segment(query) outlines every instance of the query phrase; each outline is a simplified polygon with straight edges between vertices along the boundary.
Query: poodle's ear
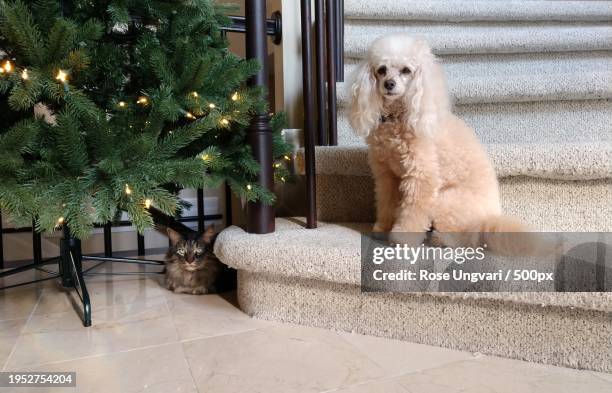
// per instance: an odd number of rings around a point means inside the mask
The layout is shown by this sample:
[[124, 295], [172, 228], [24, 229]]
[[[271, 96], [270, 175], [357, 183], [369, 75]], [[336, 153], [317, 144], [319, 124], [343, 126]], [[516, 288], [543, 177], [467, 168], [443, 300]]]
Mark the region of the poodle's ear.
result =
[[417, 57], [413, 80], [405, 97], [406, 101], [406, 107], [410, 111], [407, 120], [409, 126], [412, 127], [416, 134], [427, 136], [431, 136], [439, 127], [440, 122], [450, 113], [450, 103], [445, 75], [441, 65], [437, 61], [431, 50], [426, 42], [422, 40], [418, 40], [415, 44], [417, 48]]
[[376, 87], [376, 79], [372, 72], [372, 68], [368, 62], [364, 61], [357, 69], [352, 76], [351, 92], [351, 101], [349, 109], [349, 120], [350, 124], [357, 134], [363, 137], [367, 136], [380, 120], [383, 104], [382, 99]]

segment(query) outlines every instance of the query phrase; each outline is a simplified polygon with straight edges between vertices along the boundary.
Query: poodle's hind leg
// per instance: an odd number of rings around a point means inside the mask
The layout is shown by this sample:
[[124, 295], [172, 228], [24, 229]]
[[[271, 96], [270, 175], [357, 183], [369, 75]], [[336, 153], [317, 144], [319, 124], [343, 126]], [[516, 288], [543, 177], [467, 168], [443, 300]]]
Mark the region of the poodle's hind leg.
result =
[[429, 216], [425, 210], [417, 206], [400, 206], [398, 209], [398, 217], [392, 229], [390, 239], [395, 243], [410, 245], [419, 245], [423, 243], [430, 228], [431, 224]]
[[399, 183], [399, 179], [392, 173], [390, 169], [384, 167], [379, 163], [372, 166], [375, 183], [376, 207], [376, 222], [373, 228], [373, 232], [388, 232], [392, 229], [395, 219], [396, 212], [399, 205], [400, 198]]
[[495, 198], [488, 198], [482, 195], [476, 195], [460, 189], [453, 189], [441, 193], [436, 202], [436, 205], [434, 209], [432, 242], [440, 246], [458, 247], [468, 244], [478, 244], [480, 235], [478, 224], [487, 217], [500, 214], [501, 210], [499, 203]]
[[424, 240], [426, 236], [426, 232], [431, 228], [431, 219], [430, 215], [433, 201], [435, 197], [435, 189], [432, 184], [426, 181], [420, 181], [411, 177], [404, 178], [400, 185], [401, 199], [398, 207], [396, 220], [392, 229], [392, 240], [397, 243], [408, 244], [421, 244]]

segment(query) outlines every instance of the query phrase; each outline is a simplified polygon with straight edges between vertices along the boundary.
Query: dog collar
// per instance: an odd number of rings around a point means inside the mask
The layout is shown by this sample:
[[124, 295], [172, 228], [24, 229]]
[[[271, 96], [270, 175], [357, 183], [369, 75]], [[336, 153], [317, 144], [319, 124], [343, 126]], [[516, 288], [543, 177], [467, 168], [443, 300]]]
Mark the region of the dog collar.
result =
[[381, 123], [390, 122], [397, 119], [396, 118], [396, 117], [392, 115], [381, 115], [380, 120]]

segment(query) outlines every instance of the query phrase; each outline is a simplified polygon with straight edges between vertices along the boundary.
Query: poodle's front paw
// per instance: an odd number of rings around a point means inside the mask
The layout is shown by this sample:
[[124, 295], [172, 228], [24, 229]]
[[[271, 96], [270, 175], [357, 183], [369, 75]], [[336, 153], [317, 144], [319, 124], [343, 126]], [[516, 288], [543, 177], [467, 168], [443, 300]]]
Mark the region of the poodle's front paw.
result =
[[376, 233], [383, 232], [388, 232], [390, 231], [392, 226], [391, 225], [380, 222], [376, 222], [373, 227], [372, 232], [378, 232]]
[[389, 235], [389, 242], [393, 244], [405, 245], [409, 247], [416, 247], [421, 246], [424, 242], [426, 238], [426, 233], [420, 232], [408, 232], [399, 228], [394, 227]]

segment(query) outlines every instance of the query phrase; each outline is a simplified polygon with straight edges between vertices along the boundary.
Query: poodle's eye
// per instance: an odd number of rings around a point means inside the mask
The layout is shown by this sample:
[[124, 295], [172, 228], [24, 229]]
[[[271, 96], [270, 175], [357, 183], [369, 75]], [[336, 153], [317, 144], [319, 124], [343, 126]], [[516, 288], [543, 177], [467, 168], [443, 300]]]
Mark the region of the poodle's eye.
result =
[[382, 66], [378, 68], [376, 72], [378, 73], [376, 74], [383, 76], [385, 75], [387, 71], [387, 67], [386, 66]]
[[408, 67], [404, 67], [403, 69], [402, 67], [401, 73], [404, 74], [410, 74], [411, 72], [411, 71]]

